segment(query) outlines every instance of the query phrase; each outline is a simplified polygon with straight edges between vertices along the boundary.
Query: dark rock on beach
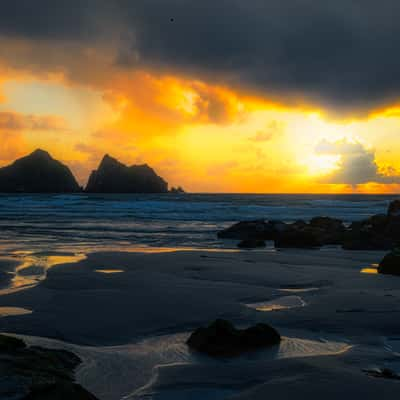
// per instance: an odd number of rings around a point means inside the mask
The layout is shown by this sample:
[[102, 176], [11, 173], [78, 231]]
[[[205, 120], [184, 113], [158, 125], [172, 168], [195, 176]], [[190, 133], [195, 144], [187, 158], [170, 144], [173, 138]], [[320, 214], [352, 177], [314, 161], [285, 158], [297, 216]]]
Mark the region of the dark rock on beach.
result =
[[[251, 240], [273, 240], [276, 247], [285, 248], [316, 248], [326, 245], [341, 245], [344, 249], [353, 250], [390, 250], [400, 245], [400, 200], [395, 200], [389, 204], [387, 214], [374, 215], [363, 220], [353, 222], [348, 228], [340, 219], [323, 216], [314, 217], [308, 223], [300, 219], [291, 224], [278, 221], [270, 221], [260, 220], [239, 222], [228, 228], [218, 232], [218, 237], [241, 240], [246, 244]], [[239, 247], [245, 247], [242, 242]]]
[[382, 368], [384, 369], [368, 369], [364, 370], [368, 375], [373, 377], [380, 378], [389, 379], [400, 380], [400, 375], [394, 371], [391, 371], [393, 370], [386, 368]]
[[400, 275], [400, 249], [396, 249], [386, 255], [380, 263], [378, 269], [378, 273], [384, 274], [399, 275]]
[[309, 224], [309, 230], [312, 231], [315, 236], [317, 236], [320, 242], [325, 245], [334, 245], [341, 244], [343, 240], [344, 234], [346, 229], [344, 224], [342, 220], [335, 218], [321, 216], [312, 218]]
[[26, 348], [26, 345], [21, 339], [10, 336], [2, 335], [0, 335], [0, 352], [11, 352]]
[[81, 361], [75, 354], [62, 350], [53, 350], [35, 346], [27, 347], [24, 342], [20, 339], [4, 335], [0, 335], [0, 398], [6, 400], [10, 399], [33, 400], [45, 400], [49, 399], [66, 400], [96, 400], [96, 397], [74, 382], [74, 371]]
[[391, 202], [388, 208], [388, 210], [387, 215], [390, 217], [400, 217], [400, 200], [395, 200]]
[[0, 169], [0, 192], [7, 193], [72, 193], [82, 191], [68, 167], [53, 158], [45, 151], [38, 149], [29, 155], [19, 159], [10, 165]]
[[321, 247], [322, 243], [320, 239], [316, 233], [312, 230], [306, 228], [302, 229], [293, 228], [291, 227], [277, 235], [275, 242], [275, 247], [280, 248], [314, 248]]
[[146, 164], [142, 165], [127, 166], [106, 154], [100, 164], [97, 170], [93, 171], [90, 176], [85, 192], [94, 193], [168, 193], [168, 183], [154, 172], [155, 171]]
[[81, 386], [77, 384], [71, 383], [60, 382], [52, 385], [47, 385], [43, 387], [36, 388], [22, 400], [96, 400], [97, 398], [93, 395], [87, 391]]
[[252, 221], [245, 221], [239, 222], [228, 228], [221, 231], [217, 234], [219, 238], [230, 239], [245, 240], [250, 239], [269, 240], [273, 240], [275, 236], [280, 225], [284, 225], [283, 223], [271, 221], [257, 220]]
[[243, 240], [238, 243], [238, 247], [241, 248], [249, 249], [256, 248], [261, 248], [266, 247], [266, 244], [264, 240], [256, 239], [247, 239]]
[[324, 244], [339, 244], [344, 234], [345, 228], [341, 220], [325, 217], [316, 217], [309, 223], [299, 220], [291, 224], [284, 223], [280, 221], [266, 221], [262, 220], [250, 221], [243, 221], [217, 233], [219, 238], [237, 239], [243, 241], [239, 247], [248, 247], [243, 245], [255, 240], [265, 241], [266, 240], [274, 240], [276, 247], [289, 247], [308, 248], [319, 247]]
[[205, 328], [199, 328], [193, 332], [187, 341], [189, 347], [197, 351], [213, 356], [234, 356], [246, 352], [276, 345], [280, 343], [281, 338], [278, 332], [270, 326], [265, 324], [259, 324], [243, 330], [237, 329], [228, 321], [221, 319], [217, 319], [212, 324]]
[[343, 240], [343, 248], [353, 250], [389, 250], [395, 247], [400, 241], [400, 217], [392, 215], [390, 210], [393, 206], [393, 202], [389, 205], [388, 215], [382, 214], [374, 215], [364, 220], [353, 222], [348, 230], [347, 230]]

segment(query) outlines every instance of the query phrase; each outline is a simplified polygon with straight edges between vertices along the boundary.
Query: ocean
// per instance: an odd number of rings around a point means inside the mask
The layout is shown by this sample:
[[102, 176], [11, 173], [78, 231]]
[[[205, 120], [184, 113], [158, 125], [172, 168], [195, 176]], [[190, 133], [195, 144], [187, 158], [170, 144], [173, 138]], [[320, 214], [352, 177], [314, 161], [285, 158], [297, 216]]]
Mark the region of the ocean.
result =
[[235, 248], [235, 242], [219, 240], [216, 236], [216, 232], [240, 220], [262, 219], [274, 219], [288, 222], [300, 219], [308, 220], [312, 217], [323, 215], [340, 218], [347, 222], [364, 218], [377, 213], [385, 213], [389, 202], [398, 196], [392, 195], [274, 195], [227, 194], [99, 195], [75, 194], [77, 195], [0, 195], [0, 250], [4, 256], [8, 253], [40, 251], [45, 252], [59, 251], [86, 252], [101, 250], [139, 250], [150, 251], [162, 248], [183, 249], [210, 249]]

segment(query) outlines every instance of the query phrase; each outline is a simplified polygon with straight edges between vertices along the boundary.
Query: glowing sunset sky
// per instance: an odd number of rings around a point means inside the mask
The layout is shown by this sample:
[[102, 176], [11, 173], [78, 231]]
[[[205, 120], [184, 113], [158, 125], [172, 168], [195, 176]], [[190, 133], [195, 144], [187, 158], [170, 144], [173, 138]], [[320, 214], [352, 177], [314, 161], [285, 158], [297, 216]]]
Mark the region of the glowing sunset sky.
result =
[[180, 185], [193, 192], [397, 192], [400, 187], [400, 58], [398, 51], [400, 4], [394, 0], [375, 1], [247, 0], [109, 0], [5, 0], [0, 15], [0, 166], [41, 147], [70, 166], [82, 185], [106, 152], [128, 164], [147, 162], [172, 185]]

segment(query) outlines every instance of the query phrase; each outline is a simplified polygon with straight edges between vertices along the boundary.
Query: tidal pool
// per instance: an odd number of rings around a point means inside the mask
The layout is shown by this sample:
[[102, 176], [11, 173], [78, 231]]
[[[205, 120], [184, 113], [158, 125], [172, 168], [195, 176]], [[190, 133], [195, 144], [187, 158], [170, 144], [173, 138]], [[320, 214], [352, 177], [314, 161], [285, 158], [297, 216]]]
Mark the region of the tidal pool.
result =
[[105, 274], [113, 274], [126, 272], [124, 270], [120, 269], [96, 269], [95, 272]]
[[286, 296], [278, 298], [271, 300], [262, 302], [258, 302], [245, 304], [248, 308], [254, 309], [258, 311], [267, 312], [276, 311], [300, 307], [304, 307], [306, 304], [302, 298], [298, 296]]

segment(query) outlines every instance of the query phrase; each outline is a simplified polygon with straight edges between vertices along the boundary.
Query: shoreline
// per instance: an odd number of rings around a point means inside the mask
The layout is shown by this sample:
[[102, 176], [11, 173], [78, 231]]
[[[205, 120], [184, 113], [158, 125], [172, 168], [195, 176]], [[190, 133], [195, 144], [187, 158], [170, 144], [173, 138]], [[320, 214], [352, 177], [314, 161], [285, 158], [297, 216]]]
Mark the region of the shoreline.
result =
[[[0, 318], [0, 331], [31, 337], [28, 342], [50, 346], [63, 346], [81, 355], [88, 351], [88, 359], [77, 373], [79, 382], [101, 400], [144, 399], [152, 392], [157, 400], [178, 399], [185, 394], [194, 396], [221, 394], [247, 400], [247, 394], [265, 385], [264, 395], [276, 386], [265, 384], [272, 379], [276, 382], [283, 381], [278, 390], [285, 394], [285, 376], [302, 376], [306, 381], [333, 377], [346, 380], [349, 375], [355, 379], [348, 387], [355, 393], [356, 384], [363, 384], [362, 394], [382, 389], [382, 385], [393, 390], [399, 387], [395, 381], [370, 377], [362, 370], [373, 367], [380, 368], [397, 359], [395, 348], [389, 350], [390, 338], [400, 338], [400, 329], [396, 319], [400, 312], [400, 281], [399, 277], [364, 274], [361, 270], [377, 262], [384, 252], [343, 250], [331, 247], [320, 250], [304, 250], [288, 249], [273, 251], [184, 251], [143, 253], [139, 252], [95, 252], [74, 263], [54, 265], [47, 270], [47, 277], [34, 287], [0, 296], [0, 307], [19, 307], [33, 310], [32, 314]], [[266, 359], [263, 352], [220, 362], [187, 351], [183, 340], [193, 329], [207, 324], [217, 317], [229, 319], [239, 326], [248, 326], [258, 322], [270, 323], [284, 336], [293, 338], [281, 346], [294, 355], [285, 359]], [[315, 354], [316, 349], [330, 348], [335, 340], [349, 346], [344, 353]], [[268, 305], [262, 311], [248, 304], [262, 303]], [[108, 377], [97, 387], [98, 376]], [[235, 392], [218, 392], [225, 388]], [[302, 386], [296, 389], [301, 392], [307, 389]], [[119, 272], [105, 274], [105, 270]], [[202, 392], [208, 386], [210, 391]]]

